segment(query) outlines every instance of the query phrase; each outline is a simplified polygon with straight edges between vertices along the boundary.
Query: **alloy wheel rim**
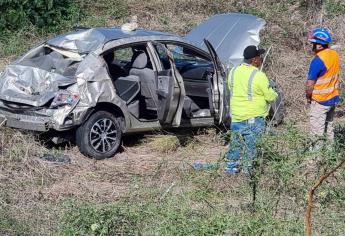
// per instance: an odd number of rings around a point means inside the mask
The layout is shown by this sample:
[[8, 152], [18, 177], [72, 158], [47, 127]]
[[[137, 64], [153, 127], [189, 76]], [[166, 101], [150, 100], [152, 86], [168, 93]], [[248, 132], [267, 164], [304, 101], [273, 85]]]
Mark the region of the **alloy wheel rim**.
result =
[[89, 140], [91, 145], [94, 150], [100, 153], [105, 153], [113, 149], [116, 144], [117, 138], [117, 132], [115, 124], [111, 119], [105, 118], [103, 118], [96, 121], [91, 128], [89, 136]]

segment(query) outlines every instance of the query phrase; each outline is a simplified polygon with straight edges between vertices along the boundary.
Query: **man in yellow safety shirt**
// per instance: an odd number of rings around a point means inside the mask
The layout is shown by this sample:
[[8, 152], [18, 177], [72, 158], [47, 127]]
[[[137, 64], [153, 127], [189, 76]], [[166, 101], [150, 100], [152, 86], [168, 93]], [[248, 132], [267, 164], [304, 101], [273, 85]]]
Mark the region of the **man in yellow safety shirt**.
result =
[[269, 110], [269, 103], [274, 102], [278, 95], [269, 85], [269, 81], [265, 73], [259, 70], [262, 63], [261, 55], [266, 51], [258, 48], [252, 45], [245, 48], [243, 55], [245, 61], [240, 65], [233, 68], [228, 75], [227, 81], [230, 93], [231, 139], [227, 156], [228, 162], [226, 163], [225, 172], [230, 174], [239, 172], [241, 168], [246, 175], [251, 175], [254, 158], [256, 154], [256, 142], [258, 138], [265, 130], [265, 118], [268, 114]]
[[[331, 33], [325, 28], [314, 28], [309, 36], [308, 41], [312, 43], [315, 55], [310, 64], [306, 86], [306, 96], [310, 104], [310, 130], [313, 137], [320, 137], [326, 134], [328, 139], [332, 141], [334, 137], [333, 128], [333, 118], [336, 104], [340, 101], [339, 87], [340, 59], [339, 55], [336, 51], [331, 49], [329, 46], [332, 42]], [[317, 149], [321, 147], [318, 143], [314, 148]]]

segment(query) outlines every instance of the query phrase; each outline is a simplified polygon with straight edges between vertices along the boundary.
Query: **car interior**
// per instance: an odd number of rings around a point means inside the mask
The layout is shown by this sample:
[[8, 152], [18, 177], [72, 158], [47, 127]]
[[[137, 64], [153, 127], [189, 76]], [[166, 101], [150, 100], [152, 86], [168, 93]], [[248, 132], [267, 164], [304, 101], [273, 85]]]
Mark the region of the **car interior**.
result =
[[[152, 63], [145, 44], [137, 44], [118, 48], [111, 51], [106, 52], [103, 57], [107, 64], [109, 73], [112, 79], [119, 96], [126, 102], [130, 111], [134, 116], [143, 121], [157, 119], [157, 106], [158, 102], [156, 73], [153, 68]], [[212, 104], [210, 86], [211, 79], [213, 72], [212, 62], [196, 52], [189, 50], [178, 45], [166, 45], [172, 52], [177, 69], [183, 78], [186, 94], [183, 108], [182, 119], [189, 119], [207, 117], [211, 117], [211, 110]], [[160, 49], [155, 45], [158, 54], [162, 63], [163, 69], [170, 69], [170, 63], [166, 54], [165, 50]]]
[[145, 45], [140, 44], [138, 45], [133, 45], [125, 47], [117, 48], [115, 50], [108, 52], [103, 56], [108, 66], [109, 73], [112, 79], [119, 96], [126, 102], [129, 109], [134, 116], [142, 120], [150, 120], [157, 119], [157, 102], [158, 98], [156, 92], [156, 82], [155, 75], [150, 58]]
[[[186, 93], [183, 112], [182, 117], [184, 119], [201, 118], [206, 117], [211, 117], [212, 103], [212, 99], [210, 87], [211, 87], [211, 81], [213, 73], [213, 65], [211, 61], [203, 56], [195, 50], [191, 49], [184, 45], [174, 44], [170, 43], [165, 45], [172, 53], [176, 67], [183, 79]], [[160, 60], [166, 60], [162, 55]]]

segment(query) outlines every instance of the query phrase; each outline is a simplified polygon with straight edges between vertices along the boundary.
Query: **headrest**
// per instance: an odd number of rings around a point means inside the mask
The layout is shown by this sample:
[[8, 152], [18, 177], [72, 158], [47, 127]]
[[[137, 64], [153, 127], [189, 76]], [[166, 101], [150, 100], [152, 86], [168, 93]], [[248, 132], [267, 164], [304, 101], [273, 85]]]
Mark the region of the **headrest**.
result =
[[141, 52], [134, 60], [133, 65], [132, 63], [132, 68], [143, 69], [147, 66], [147, 56], [145, 52]]

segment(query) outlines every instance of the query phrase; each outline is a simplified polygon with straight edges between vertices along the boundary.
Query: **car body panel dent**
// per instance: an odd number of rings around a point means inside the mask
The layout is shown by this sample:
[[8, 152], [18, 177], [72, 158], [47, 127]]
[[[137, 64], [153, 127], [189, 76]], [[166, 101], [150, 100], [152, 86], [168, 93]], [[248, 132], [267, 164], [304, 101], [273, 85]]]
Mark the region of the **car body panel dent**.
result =
[[47, 44], [60, 48], [73, 51], [82, 54], [86, 54], [95, 50], [102, 47], [106, 42], [111, 41], [117, 39], [123, 39], [140, 37], [149, 36], [172, 36], [172, 34], [162, 32], [145, 30], [143, 29], [138, 29], [134, 31], [128, 32], [123, 31], [117, 27], [112, 28], [95, 28], [79, 30], [73, 32], [58, 36], [52, 39], [47, 41]]

